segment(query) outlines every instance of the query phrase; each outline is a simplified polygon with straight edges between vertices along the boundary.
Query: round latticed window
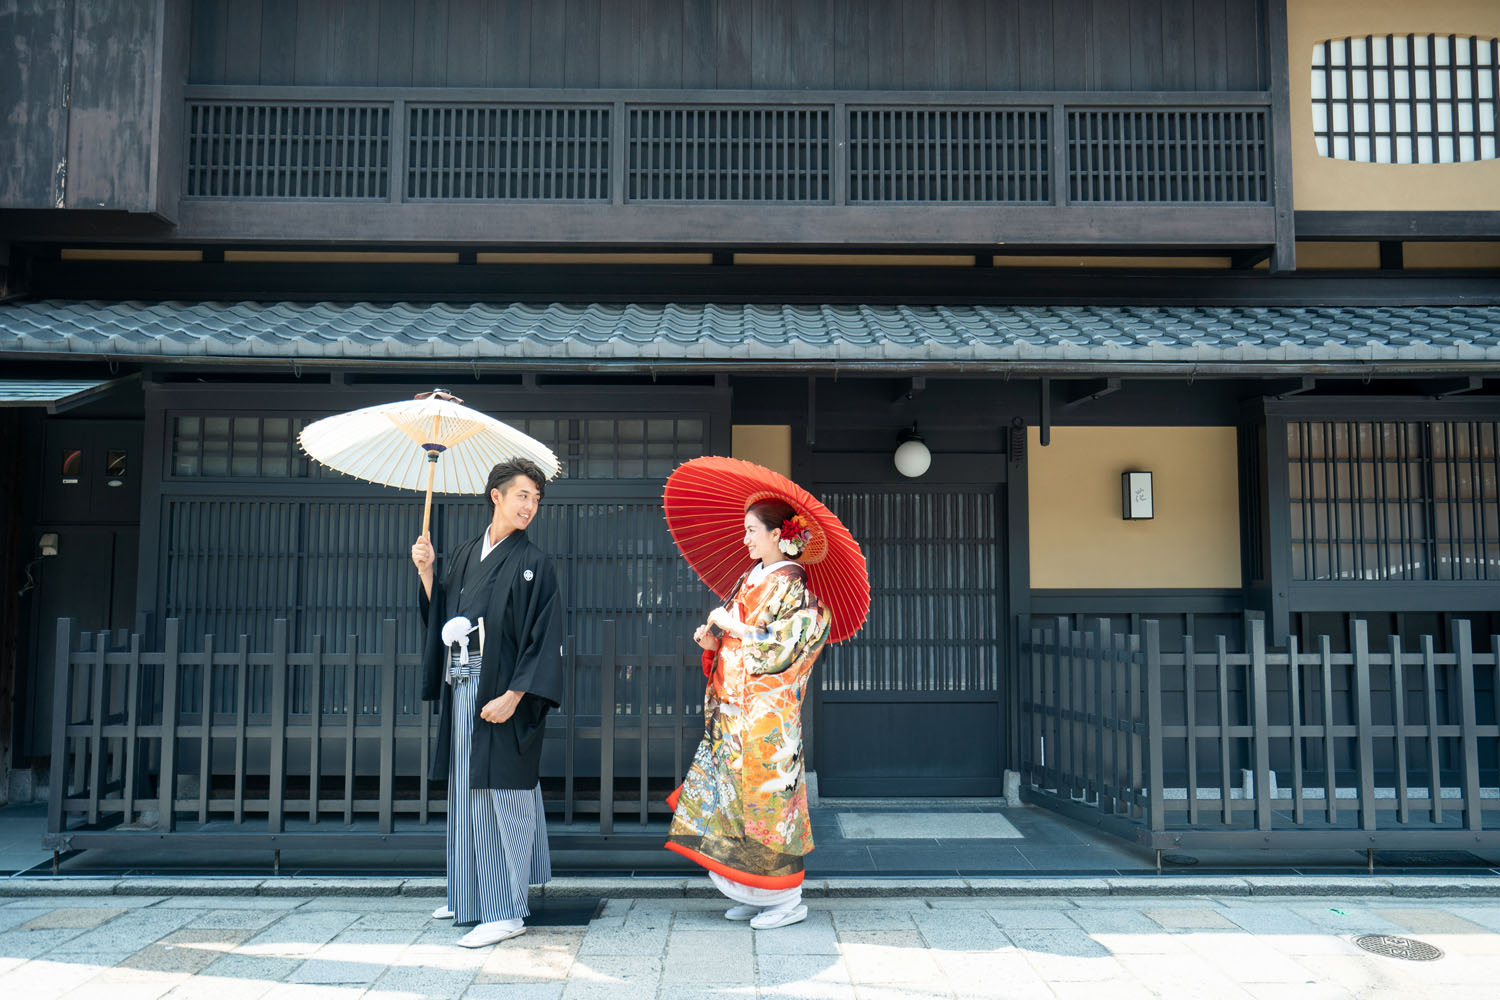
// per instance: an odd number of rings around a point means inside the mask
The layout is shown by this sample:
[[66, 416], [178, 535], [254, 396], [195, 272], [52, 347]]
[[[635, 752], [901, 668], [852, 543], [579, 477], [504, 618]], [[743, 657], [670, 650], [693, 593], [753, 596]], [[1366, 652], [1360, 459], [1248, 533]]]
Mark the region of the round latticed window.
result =
[[1365, 951], [1378, 955], [1410, 961], [1434, 961], [1442, 958], [1444, 954], [1442, 950], [1428, 943], [1400, 936], [1372, 934], [1359, 936], [1355, 940], [1355, 944]]

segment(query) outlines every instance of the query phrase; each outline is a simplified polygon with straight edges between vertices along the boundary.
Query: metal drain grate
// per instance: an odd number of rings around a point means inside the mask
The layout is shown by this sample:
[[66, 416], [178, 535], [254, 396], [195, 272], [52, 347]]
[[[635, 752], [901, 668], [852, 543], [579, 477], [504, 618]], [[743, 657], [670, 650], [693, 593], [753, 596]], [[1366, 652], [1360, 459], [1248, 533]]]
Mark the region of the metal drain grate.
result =
[[1371, 934], [1356, 937], [1354, 943], [1362, 949], [1375, 954], [1410, 961], [1432, 961], [1442, 958], [1444, 953], [1439, 948], [1427, 943], [1400, 936]]

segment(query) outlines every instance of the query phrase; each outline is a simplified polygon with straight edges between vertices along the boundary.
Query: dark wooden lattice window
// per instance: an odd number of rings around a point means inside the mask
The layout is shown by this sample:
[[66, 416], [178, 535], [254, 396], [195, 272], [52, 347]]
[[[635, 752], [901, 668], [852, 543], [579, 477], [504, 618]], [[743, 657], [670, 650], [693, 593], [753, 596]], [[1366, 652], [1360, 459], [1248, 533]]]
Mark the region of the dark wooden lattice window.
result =
[[610, 111], [603, 107], [410, 105], [405, 196], [411, 200], [483, 200], [608, 201], [610, 196]]
[[295, 442], [304, 422], [299, 418], [213, 415], [209, 416], [178, 416], [173, 421], [171, 476], [178, 477], [288, 478], [316, 475]]
[[1293, 579], [1307, 581], [1359, 581], [1500, 580], [1500, 450], [1500, 422], [1340, 422], [1292, 422], [1287, 425]]
[[636, 201], [739, 202], [830, 202], [831, 114], [827, 108], [783, 108], [642, 107], [629, 109], [627, 200]]
[[195, 198], [360, 200], [389, 198], [391, 111], [387, 105], [349, 103], [189, 101], [188, 114], [186, 196]]
[[1042, 110], [872, 108], [849, 110], [849, 202], [989, 203], [1049, 201], [1049, 180], [1048, 112]]
[[1334, 159], [1387, 164], [1435, 164], [1495, 159], [1497, 155], [1496, 101], [1500, 88], [1500, 41], [1450, 35], [1388, 35], [1328, 40], [1313, 47], [1311, 89], [1314, 134], [1320, 155]]
[[706, 421], [701, 417], [664, 417], [568, 419], [537, 418], [513, 421], [515, 425], [553, 449], [563, 464], [569, 479], [664, 479], [681, 462], [706, 454]]
[[1104, 108], [1067, 111], [1067, 133], [1069, 198], [1076, 202], [1137, 203], [1267, 203], [1270, 196], [1267, 112], [1262, 108], [1232, 109], [1178, 109]]

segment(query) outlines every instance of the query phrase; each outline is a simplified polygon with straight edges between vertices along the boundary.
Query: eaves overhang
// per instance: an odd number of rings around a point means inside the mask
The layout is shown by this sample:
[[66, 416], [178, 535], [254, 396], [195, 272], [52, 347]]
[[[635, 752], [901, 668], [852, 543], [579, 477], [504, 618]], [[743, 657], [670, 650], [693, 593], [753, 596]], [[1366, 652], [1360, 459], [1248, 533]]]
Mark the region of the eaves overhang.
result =
[[671, 370], [733, 369], [771, 372], [882, 371], [1167, 374], [1395, 374], [1440, 371], [1500, 371], [1500, 306], [1310, 307], [662, 304], [415, 304], [263, 302], [147, 302], [43, 300], [0, 304], [0, 357], [230, 365], [298, 364], [339, 368], [389, 365]]

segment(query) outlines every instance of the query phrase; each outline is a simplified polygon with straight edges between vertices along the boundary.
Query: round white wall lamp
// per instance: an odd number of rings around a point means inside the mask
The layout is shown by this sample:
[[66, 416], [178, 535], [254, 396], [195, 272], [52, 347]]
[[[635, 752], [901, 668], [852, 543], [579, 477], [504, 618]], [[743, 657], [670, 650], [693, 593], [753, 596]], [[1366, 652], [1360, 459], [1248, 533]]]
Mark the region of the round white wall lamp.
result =
[[911, 428], [901, 431], [898, 437], [899, 443], [893, 457], [895, 467], [900, 474], [909, 478], [921, 477], [930, 468], [932, 456], [913, 422]]

